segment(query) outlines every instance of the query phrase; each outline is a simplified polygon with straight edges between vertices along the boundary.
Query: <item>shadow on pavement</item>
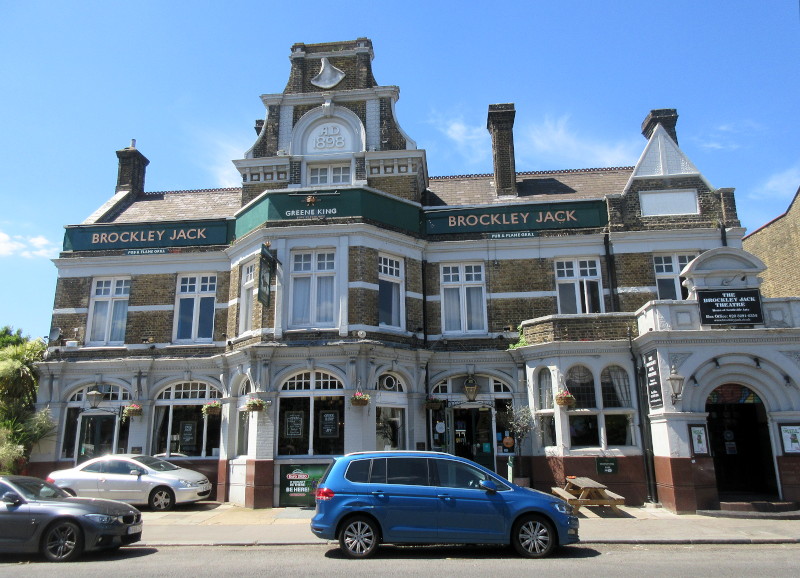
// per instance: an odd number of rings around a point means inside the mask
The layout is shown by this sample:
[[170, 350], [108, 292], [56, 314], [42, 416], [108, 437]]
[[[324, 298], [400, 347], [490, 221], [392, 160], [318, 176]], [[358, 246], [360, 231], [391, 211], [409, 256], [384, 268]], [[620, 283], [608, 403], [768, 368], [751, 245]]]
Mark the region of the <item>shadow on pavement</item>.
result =
[[[477, 546], [473, 545], [453, 546], [429, 545], [407, 546], [382, 545], [371, 559], [443, 559], [454, 558], [466, 560], [473, 559], [515, 559], [522, 558], [509, 546]], [[590, 547], [578, 545], [570, 545], [559, 548], [550, 557], [554, 559], [568, 559], [591, 558], [601, 555], [598, 551]], [[348, 559], [337, 547], [332, 547], [324, 556], [333, 559]]]

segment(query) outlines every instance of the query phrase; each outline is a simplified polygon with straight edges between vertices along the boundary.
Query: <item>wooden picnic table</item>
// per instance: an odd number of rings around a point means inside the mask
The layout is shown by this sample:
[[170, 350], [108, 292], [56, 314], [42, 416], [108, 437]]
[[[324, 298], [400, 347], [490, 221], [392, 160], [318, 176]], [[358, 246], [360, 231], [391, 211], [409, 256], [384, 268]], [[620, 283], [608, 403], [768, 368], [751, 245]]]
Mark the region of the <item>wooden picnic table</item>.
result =
[[577, 515], [580, 506], [606, 506], [611, 508], [614, 513], [623, 514], [617, 506], [624, 505], [624, 497], [608, 490], [606, 486], [587, 477], [567, 476], [564, 488], [556, 487], [551, 488], [552, 493], [565, 500], [574, 507], [574, 511]]

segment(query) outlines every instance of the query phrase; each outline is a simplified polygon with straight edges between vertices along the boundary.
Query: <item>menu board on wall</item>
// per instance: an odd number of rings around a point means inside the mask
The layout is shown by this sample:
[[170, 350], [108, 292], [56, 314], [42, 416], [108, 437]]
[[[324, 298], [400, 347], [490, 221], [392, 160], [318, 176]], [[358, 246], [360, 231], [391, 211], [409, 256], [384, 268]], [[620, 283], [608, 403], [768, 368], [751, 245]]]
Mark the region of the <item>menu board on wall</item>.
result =
[[339, 414], [338, 410], [330, 410], [328, 411], [321, 411], [319, 415], [319, 438], [339, 438]]
[[649, 404], [651, 409], [663, 407], [663, 401], [657, 351], [655, 350], [643, 355]]
[[279, 506], [315, 506], [315, 491], [319, 481], [328, 467], [328, 463], [319, 463], [317, 464], [281, 464], [280, 469], [280, 487]]
[[304, 411], [287, 411], [285, 415], [285, 437], [290, 438], [302, 438], [304, 433]]

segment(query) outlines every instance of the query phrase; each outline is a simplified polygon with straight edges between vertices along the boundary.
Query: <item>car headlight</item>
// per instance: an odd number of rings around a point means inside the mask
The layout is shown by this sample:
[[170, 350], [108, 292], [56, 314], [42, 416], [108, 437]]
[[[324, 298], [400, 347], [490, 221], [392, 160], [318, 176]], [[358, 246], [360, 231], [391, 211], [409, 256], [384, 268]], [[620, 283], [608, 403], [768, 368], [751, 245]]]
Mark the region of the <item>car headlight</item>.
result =
[[570, 515], [573, 513], [573, 507], [569, 504], [562, 501], [552, 502], [552, 506], [559, 512], [563, 514]]
[[198, 487], [200, 484], [197, 482], [192, 481], [183, 479], [178, 480], [183, 486], [188, 487]]
[[104, 525], [111, 525], [119, 522], [119, 517], [102, 514], [86, 514], [85, 517], [97, 523]]

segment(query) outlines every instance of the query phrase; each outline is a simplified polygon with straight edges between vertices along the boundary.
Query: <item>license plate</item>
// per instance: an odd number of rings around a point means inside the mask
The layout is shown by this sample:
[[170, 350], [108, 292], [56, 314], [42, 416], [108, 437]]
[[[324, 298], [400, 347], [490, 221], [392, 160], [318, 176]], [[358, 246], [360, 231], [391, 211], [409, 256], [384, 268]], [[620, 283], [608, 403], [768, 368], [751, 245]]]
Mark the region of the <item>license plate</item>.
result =
[[128, 534], [132, 534], [139, 533], [142, 531], [142, 523], [134, 525], [128, 527], [127, 532]]
[[211, 485], [210, 483], [209, 483], [202, 486], [201, 491], [210, 491], [212, 486]]

